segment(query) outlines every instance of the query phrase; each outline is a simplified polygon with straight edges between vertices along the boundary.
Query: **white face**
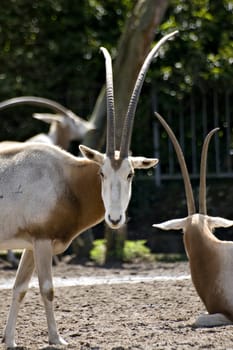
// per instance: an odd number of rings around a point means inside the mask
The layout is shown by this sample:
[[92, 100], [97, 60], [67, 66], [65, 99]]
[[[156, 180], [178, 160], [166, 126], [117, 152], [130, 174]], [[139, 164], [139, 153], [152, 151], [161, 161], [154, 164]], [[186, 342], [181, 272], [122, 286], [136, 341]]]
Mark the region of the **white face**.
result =
[[105, 221], [111, 228], [116, 229], [120, 227], [125, 223], [126, 217], [126, 212], [131, 196], [132, 178], [133, 180], [134, 170], [131, 163], [129, 158], [124, 159], [120, 164], [119, 168], [117, 167], [113, 167], [109, 158], [106, 158], [103, 164], [100, 169], [100, 174], [102, 182], [102, 198], [104, 203], [105, 211]]
[[132, 181], [134, 173], [134, 169], [146, 169], [154, 166], [158, 163], [158, 159], [139, 157], [128, 157], [122, 160], [118, 159], [119, 152], [115, 152], [115, 159], [111, 160], [105, 155], [97, 151], [82, 145], [79, 145], [80, 150], [85, 157], [97, 163], [100, 167], [100, 176], [102, 180], [102, 198], [105, 209], [105, 220], [110, 227], [114, 229], [118, 229], [125, 223], [126, 217], [126, 212], [131, 196]]

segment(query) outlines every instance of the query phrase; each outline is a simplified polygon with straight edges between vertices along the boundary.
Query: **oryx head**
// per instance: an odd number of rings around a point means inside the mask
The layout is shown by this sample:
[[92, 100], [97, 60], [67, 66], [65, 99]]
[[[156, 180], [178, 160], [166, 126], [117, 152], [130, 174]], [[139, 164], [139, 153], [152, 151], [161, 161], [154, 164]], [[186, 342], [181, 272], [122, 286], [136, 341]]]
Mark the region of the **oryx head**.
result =
[[[79, 141], [79, 142], [83, 140], [87, 132], [94, 129], [94, 127], [91, 122], [85, 120], [74, 114], [73, 112], [69, 111], [68, 115], [63, 113], [63, 114], [59, 113], [55, 114], [45, 113], [35, 113], [33, 114], [33, 118], [44, 121], [52, 126], [56, 125], [60, 130], [61, 134], [67, 135], [68, 141]], [[51, 132], [53, 132], [52, 127], [51, 128]]]
[[184, 183], [187, 204], [188, 216], [180, 219], [169, 220], [159, 224], [155, 224], [152, 226], [165, 230], [178, 230], [182, 229], [184, 233], [188, 232], [193, 232], [193, 227], [200, 232], [207, 234], [211, 234], [215, 228], [233, 226], [233, 221], [219, 217], [214, 217], [207, 215], [206, 194], [206, 179], [207, 157], [209, 143], [212, 137], [220, 128], [216, 128], [210, 131], [205, 138], [202, 149], [200, 169], [199, 201], [199, 211], [196, 210], [194, 198], [190, 178], [183, 153], [176, 137], [171, 129], [164, 119], [157, 113], [155, 113], [160, 122], [166, 130], [175, 149], [180, 166]]
[[54, 112], [54, 114], [42, 113], [34, 113], [33, 116], [35, 118], [51, 124], [51, 128], [50, 130], [51, 134], [56, 132], [56, 138], [60, 134], [59, 136], [66, 139], [67, 147], [62, 148], [68, 148], [68, 144], [73, 140], [82, 141], [85, 135], [89, 130], [94, 129], [92, 123], [81, 118], [71, 111], [65, 107], [58, 103], [52, 100], [41, 97], [31, 96], [22, 96], [20, 97], [13, 98], [0, 102], [0, 110], [20, 105], [30, 105], [49, 108]]
[[111, 56], [105, 48], [100, 48], [105, 57], [106, 77], [107, 120], [107, 128], [106, 155], [82, 145], [81, 144], [80, 149], [84, 156], [98, 163], [100, 167], [100, 175], [102, 182], [102, 197], [105, 208], [105, 220], [110, 227], [116, 229], [122, 226], [125, 222], [126, 216], [126, 212], [131, 196], [131, 191], [132, 181], [134, 173], [134, 169], [146, 169], [154, 166], [158, 163], [158, 159], [153, 159], [141, 157], [134, 157], [130, 155], [130, 147], [133, 124], [136, 108], [142, 86], [147, 71], [153, 59], [157, 54], [162, 44], [177, 33], [177, 31], [163, 37], [151, 51], [146, 58], [140, 71], [137, 79], [134, 88], [129, 104], [127, 113], [124, 122], [120, 147], [120, 150], [116, 150], [115, 143], [115, 115], [113, 87], [112, 66]]

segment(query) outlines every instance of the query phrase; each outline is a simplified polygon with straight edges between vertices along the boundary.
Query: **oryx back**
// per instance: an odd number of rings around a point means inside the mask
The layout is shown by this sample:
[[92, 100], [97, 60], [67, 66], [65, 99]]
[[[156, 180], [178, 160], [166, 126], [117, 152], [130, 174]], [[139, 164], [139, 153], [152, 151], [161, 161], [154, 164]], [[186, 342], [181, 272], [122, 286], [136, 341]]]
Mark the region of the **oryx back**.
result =
[[61, 194], [64, 190], [65, 185], [61, 175], [63, 171], [58, 158], [59, 153], [55, 152], [53, 148], [45, 148], [36, 145], [31, 147], [21, 146], [10, 148], [0, 153], [0, 241], [3, 241], [4, 237], [10, 238], [20, 234], [33, 224], [43, 224], [58, 201]]

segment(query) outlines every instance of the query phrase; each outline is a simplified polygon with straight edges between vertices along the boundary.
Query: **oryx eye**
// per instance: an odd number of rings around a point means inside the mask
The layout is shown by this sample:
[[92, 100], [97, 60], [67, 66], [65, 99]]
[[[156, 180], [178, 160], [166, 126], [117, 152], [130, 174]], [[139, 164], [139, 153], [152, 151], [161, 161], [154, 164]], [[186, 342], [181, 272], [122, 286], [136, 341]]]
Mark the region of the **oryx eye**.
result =
[[134, 175], [132, 172], [128, 174], [127, 179], [128, 180], [132, 179]]
[[99, 174], [102, 180], [103, 178], [104, 180], [104, 175], [102, 171], [100, 171]]

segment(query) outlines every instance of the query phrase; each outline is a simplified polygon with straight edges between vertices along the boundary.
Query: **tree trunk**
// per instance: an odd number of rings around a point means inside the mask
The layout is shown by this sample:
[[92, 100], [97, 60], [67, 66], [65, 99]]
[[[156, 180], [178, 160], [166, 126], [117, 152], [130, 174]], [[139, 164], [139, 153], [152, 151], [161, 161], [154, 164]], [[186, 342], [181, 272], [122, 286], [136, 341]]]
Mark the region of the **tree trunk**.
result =
[[[117, 53], [113, 68], [114, 86], [116, 117], [116, 147], [119, 149], [124, 118], [127, 111], [129, 101], [138, 73], [154, 39], [155, 31], [162, 19], [170, 0], [138, 0], [135, 4], [131, 15], [128, 19], [119, 42]], [[91, 132], [84, 140], [84, 144], [94, 148], [100, 149], [104, 142], [103, 135], [105, 135], [104, 128], [106, 124], [106, 111], [105, 88], [103, 88], [98, 98], [94, 109], [90, 119], [96, 127], [96, 130]], [[122, 261], [123, 257], [124, 242], [127, 236], [127, 224], [121, 229], [117, 230], [113, 230], [106, 228], [105, 232], [106, 242], [106, 262]]]
[[127, 21], [122, 35], [120, 39], [117, 52], [118, 52], [114, 67], [115, 85], [114, 83], [116, 116], [116, 144], [118, 148], [119, 146], [121, 138], [122, 127], [127, 110], [129, 101], [140, 69], [143, 63], [145, 58], [149, 51], [154, 38], [156, 29], [160, 23], [163, 16], [168, 5], [168, 0], [138, 0], [136, 3], [131, 15]]
[[105, 85], [101, 90], [101, 91], [98, 97], [93, 111], [89, 120], [95, 126], [95, 130], [89, 131], [86, 135], [82, 143], [89, 147], [99, 150], [101, 149], [105, 142], [106, 116], [106, 94]]
[[[129, 101], [140, 69], [153, 41], [156, 27], [158, 26], [163, 16], [168, 4], [168, 1], [160, 0], [138, 0], [136, 3], [131, 15], [127, 22], [118, 46], [117, 55], [114, 66], [114, 90], [115, 98], [116, 120], [116, 146], [118, 150], [121, 142], [122, 127], [124, 122], [124, 118], [127, 112]], [[107, 226], [105, 230], [106, 246], [106, 253], [105, 260], [107, 263], [118, 262], [122, 262], [124, 255], [124, 244], [127, 237], [127, 224], [120, 229], [114, 231]]]

